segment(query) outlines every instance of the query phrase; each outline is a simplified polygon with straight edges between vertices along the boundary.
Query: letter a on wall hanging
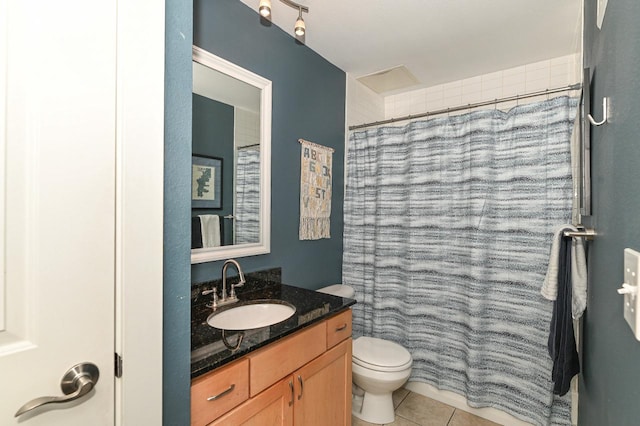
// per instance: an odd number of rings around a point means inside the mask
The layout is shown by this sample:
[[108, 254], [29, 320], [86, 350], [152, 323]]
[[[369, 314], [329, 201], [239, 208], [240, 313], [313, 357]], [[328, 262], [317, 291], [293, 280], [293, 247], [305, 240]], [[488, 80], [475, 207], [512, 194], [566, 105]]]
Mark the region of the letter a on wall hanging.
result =
[[332, 181], [332, 156], [334, 149], [313, 143], [300, 138], [301, 148], [300, 222], [299, 231], [299, 240], [315, 240], [325, 238], [330, 238], [330, 224]]

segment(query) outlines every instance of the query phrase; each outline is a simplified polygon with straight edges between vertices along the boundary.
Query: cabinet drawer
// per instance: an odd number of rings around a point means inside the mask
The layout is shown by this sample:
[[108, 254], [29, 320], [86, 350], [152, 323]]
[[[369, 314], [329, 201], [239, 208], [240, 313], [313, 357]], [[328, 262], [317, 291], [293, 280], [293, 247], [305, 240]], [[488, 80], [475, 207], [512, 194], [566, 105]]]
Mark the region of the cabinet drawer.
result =
[[324, 321], [320, 323], [248, 355], [250, 363], [250, 393], [252, 397], [323, 353], [326, 349], [326, 325]]
[[191, 425], [205, 425], [248, 399], [249, 391], [249, 363], [248, 359], [242, 359], [195, 380], [191, 387]]
[[332, 347], [351, 336], [352, 332], [352, 313], [351, 308], [341, 313], [330, 318], [326, 321], [327, 329], [327, 349]]

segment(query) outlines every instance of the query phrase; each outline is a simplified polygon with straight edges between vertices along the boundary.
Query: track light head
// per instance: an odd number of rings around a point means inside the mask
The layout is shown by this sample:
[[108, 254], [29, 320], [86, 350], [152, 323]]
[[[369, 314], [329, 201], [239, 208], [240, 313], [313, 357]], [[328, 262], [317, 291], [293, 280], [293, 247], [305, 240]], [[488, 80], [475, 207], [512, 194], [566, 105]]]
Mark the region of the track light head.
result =
[[271, 1], [269, 0], [260, 0], [259, 5], [259, 13], [262, 17], [266, 19], [270, 19], [271, 15]]
[[305, 35], [306, 30], [305, 23], [302, 17], [302, 10], [300, 9], [299, 15], [295, 24], [294, 29], [295, 34], [300, 37]]

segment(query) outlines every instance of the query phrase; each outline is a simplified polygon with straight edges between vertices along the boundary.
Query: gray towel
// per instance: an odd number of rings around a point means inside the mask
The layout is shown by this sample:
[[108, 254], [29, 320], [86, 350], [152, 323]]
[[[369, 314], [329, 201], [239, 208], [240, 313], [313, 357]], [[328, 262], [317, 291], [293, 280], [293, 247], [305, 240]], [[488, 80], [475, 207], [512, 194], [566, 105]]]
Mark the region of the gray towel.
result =
[[[586, 307], [587, 297], [587, 268], [583, 238], [573, 238], [571, 244], [571, 273], [572, 295], [572, 317], [576, 320], [580, 318]], [[567, 224], [561, 226], [556, 230], [551, 247], [548, 268], [541, 290], [541, 294], [548, 300], [555, 301], [557, 297], [558, 287], [558, 264], [560, 256], [560, 245], [564, 230], [578, 231], [578, 229], [572, 225]]]

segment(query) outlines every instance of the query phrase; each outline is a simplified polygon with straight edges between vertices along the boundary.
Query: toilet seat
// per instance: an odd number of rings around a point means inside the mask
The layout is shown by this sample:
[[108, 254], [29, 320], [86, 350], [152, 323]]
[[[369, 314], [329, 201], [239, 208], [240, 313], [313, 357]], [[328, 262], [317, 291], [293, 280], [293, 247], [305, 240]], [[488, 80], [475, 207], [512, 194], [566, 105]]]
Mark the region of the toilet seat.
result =
[[382, 372], [390, 372], [401, 371], [411, 367], [412, 363], [412, 358], [409, 352], [402, 346], [387, 340], [362, 336], [353, 341], [353, 353], [352, 355], [353, 363], [365, 368]]

